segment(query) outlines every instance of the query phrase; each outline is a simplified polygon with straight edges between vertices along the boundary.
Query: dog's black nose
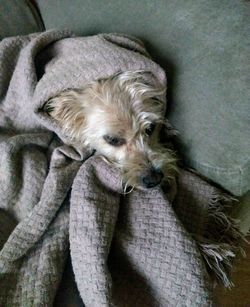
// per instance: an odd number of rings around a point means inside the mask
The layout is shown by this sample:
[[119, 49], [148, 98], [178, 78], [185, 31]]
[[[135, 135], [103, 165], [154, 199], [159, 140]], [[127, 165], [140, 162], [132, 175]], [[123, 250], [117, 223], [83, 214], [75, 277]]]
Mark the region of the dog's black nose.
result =
[[161, 181], [163, 177], [163, 174], [161, 170], [155, 169], [148, 169], [150, 170], [146, 170], [142, 175], [141, 179], [144, 187], [148, 188], [152, 188], [159, 184]]

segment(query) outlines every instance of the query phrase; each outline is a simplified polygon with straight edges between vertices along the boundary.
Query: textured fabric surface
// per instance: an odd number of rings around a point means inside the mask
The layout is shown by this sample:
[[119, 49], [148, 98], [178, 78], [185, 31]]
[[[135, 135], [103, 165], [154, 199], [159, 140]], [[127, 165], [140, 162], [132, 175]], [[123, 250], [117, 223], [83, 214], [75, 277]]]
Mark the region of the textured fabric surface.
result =
[[18, 35], [31, 34], [29, 33], [38, 32], [44, 30], [44, 27], [41, 19], [35, 7], [30, 0], [10, 0], [6, 1], [4, 0], [0, 0], [0, 40], [6, 37]]
[[[61, 277], [69, 249], [78, 290], [85, 306], [211, 306], [211, 284], [197, 243], [194, 239], [195, 235], [202, 236], [208, 228], [216, 226], [208, 223], [213, 206], [218, 212], [220, 204], [217, 200], [219, 191], [194, 174], [183, 170], [178, 177], [177, 182], [165, 194], [160, 187], [143, 192], [135, 191], [123, 196], [120, 172], [92, 153], [63, 145], [63, 136], [58, 126], [43, 112], [42, 107], [48, 98], [66, 88], [83, 86], [87, 81], [114, 74], [117, 70], [144, 69], [151, 71], [153, 83], [156, 77], [163, 85], [166, 81], [164, 71], [149, 58], [141, 42], [121, 35], [101, 35], [74, 39], [68, 32], [50, 31], [41, 34], [5, 39], [0, 44], [0, 128], [0, 244], [0, 306], [51, 306]], [[220, 243], [228, 234], [229, 224], [226, 222], [226, 233], [220, 232]]]
[[163, 0], [156, 1], [110, 0], [105, 2], [98, 0], [75, 0], [73, 6], [70, 0], [38, 0], [46, 28], [68, 28], [74, 30], [77, 34], [86, 35], [102, 32], [122, 32], [139, 37], [149, 44], [148, 49], [162, 65], [167, 68], [169, 83], [168, 99], [169, 103], [169, 118], [171, 122], [180, 132], [180, 144], [179, 149], [183, 154], [187, 164], [236, 195], [242, 195], [248, 191], [250, 186], [250, 162], [249, 158], [250, 146], [249, 132], [250, 128], [249, 117], [250, 110], [249, 97], [249, 82], [250, 60], [249, 37], [250, 1], [219, 0], [183, 0], [179, 1]]

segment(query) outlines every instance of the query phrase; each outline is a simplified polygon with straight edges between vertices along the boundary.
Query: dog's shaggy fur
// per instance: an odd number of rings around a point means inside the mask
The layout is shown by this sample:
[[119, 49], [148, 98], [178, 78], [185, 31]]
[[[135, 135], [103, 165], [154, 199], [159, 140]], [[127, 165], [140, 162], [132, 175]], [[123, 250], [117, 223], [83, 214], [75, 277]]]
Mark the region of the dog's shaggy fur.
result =
[[70, 144], [87, 146], [93, 149], [105, 159], [122, 169], [124, 182], [124, 189], [142, 188], [150, 188], [160, 184], [163, 180], [168, 181], [172, 178], [176, 168], [176, 161], [175, 156], [171, 150], [164, 147], [159, 141], [159, 133], [164, 123], [164, 116], [165, 104], [161, 98], [165, 93], [165, 88], [158, 85], [151, 85], [146, 82], [144, 77], [147, 72], [141, 71], [127, 71], [108, 78], [95, 81], [80, 89], [74, 89], [65, 91], [49, 100], [45, 107], [49, 113], [60, 125], [68, 139]]

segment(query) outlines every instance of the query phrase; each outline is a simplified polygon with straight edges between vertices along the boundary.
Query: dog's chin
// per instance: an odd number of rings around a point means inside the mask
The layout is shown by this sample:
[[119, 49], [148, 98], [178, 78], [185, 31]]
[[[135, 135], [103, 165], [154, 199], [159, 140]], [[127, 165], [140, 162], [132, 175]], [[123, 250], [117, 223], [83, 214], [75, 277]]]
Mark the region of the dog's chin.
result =
[[140, 179], [138, 177], [138, 180], [129, 180], [129, 179], [125, 181], [124, 179], [123, 184], [123, 190], [125, 194], [132, 192], [133, 190], [144, 191], [144, 192], [149, 191], [153, 189], [161, 188], [161, 187], [163, 184], [166, 185], [166, 181], [163, 177], [162, 181], [154, 185], [150, 186], [146, 186], [143, 184], [142, 183]]
[[160, 188], [162, 183], [159, 183], [155, 185], [150, 187], [146, 187], [142, 185], [139, 185], [136, 187], [135, 188], [141, 191], [148, 191], [154, 189]]
[[152, 186], [147, 186], [143, 185], [139, 176], [137, 179], [133, 178], [131, 180], [128, 178], [126, 178], [126, 182], [124, 179], [123, 184], [123, 190], [126, 195], [134, 190], [136, 190], [146, 192], [150, 191], [154, 189], [158, 189], [160, 188], [165, 193], [169, 193], [173, 184], [174, 183], [176, 178], [175, 174], [170, 175], [169, 173], [167, 174], [165, 174], [160, 182]]

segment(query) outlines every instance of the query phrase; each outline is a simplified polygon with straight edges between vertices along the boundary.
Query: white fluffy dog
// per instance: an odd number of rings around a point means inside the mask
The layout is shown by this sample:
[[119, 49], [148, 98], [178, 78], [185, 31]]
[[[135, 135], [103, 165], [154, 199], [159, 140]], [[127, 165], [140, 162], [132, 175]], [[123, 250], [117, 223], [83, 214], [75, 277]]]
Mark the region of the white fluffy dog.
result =
[[45, 107], [46, 111], [57, 121], [68, 138], [71, 145], [83, 145], [91, 148], [108, 161], [116, 165], [122, 170], [124, 183], [124, 190], [130, 191], [134, 188], [144, 189], [153, 188], [162, 182], [171, 180], [176, 170], [176, 159], [172, 150], [164, 147], [159, 140], [159, 134], [164, 124], [164, 102], [160, 99], [165, 93], [165, 88], [159, 85], [151, 85], [145, 81], [144, 75], [148, 72], [140, 71], [128, 71], [120, 73], [108, 78], [92, 82], [83, 88], [67, 90], [49, 100]]

